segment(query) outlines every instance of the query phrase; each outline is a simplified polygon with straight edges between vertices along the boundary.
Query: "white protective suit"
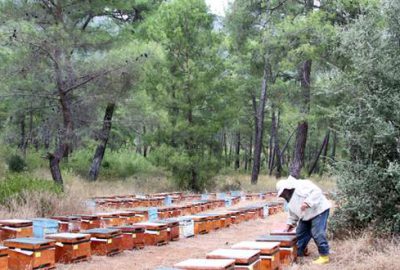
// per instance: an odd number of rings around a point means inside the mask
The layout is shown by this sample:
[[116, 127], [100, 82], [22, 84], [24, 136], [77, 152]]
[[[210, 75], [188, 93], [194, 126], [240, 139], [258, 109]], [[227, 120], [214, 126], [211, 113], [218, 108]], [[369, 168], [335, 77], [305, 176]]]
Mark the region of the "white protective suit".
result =
[[[298, 180], [291, 176], [286, 180], [281, 180], [277, 182], [276, 186], [278, 193], [278, 197], [280, 196], [284, 189], [295, 189], [291, 199], [288, 204], [289, 216], [287, 224], [291, 225], [296, 226], [298, 221], [301, 220], [307, 221], [312, 219], [318, 215], [331, 208], [331, 204], [323, 194], [321, 189], [309, 180]], [[301, 210], [301, 206], [304, 202], [310, 207], [303, 211]]]

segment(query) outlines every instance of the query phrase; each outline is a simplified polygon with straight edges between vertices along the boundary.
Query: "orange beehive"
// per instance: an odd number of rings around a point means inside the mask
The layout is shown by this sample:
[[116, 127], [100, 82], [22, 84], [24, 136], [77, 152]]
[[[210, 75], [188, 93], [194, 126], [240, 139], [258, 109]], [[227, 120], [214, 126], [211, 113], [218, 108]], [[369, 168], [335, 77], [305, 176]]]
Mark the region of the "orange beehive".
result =
[[155, 222], [158, 223], [166, 224], [168, 227], [167, 232], [168, 230], [168, 240], [171, 241], [175, 241], [179, 240], [180, 235], [179, 226], [179, 221], [176, 219], [163, 219], [165, 220], [160, 220]]
[[144, 226], [145, 228], [144, 241], [145, 245], [158, 246], [168, 244], [169, 241], [168, 236], [168, 228], [167, 224], [151, 222], [142, 222], [144, 223], [139, 223], [136, 225]]
[[258, 250], [260, 251], [260, 260], [261, 258], [260, 270], [280, 270], [280, 265], [279, 242], [263, 242], [249, 241], [245, 241], [239, 243], [232, 246], [232, 249]]
[[93, 229], [100, 228], [101, 224], [101, 221], [99, 217], [95, 215], [80, 215], [81, 219], [81, 230], [84, 230], [82, 231]]
[[111, 227], [120, 226], [123, 221], [118, 214], [114, 213], [111, 213], [104, 212], [100, 213], [96, 213], [95, 215], [99, 217], [101, 222], [99, 223], [101, 224], [100, 227], [102, 228], [106, 228]]
[[144, 248], [144, 238], [145, 228], [144, 226], [130, 225], [131, 226], [127, 226], [115, 227], [115, 229], [119, 229], [122, 233], [122, 248], [125, 250], [140, 249]]
[[121, 231], [117, 229], [98, 228], [100, 229], [94, 229], [88, 230], [82, 233], [91, 234], [91, 250], [93, 255], [106, 256], [112, 256], [120, 253], [123, 251], [122, 244], [122, 240]]
[[10, 220], [0, 220], [0, 230], [2, 230], [2, 239], [0, 239], [0, 240], [4, 240], [16, 238], [32, 237], [33, 235], [33, 226], [32, 228], [33, 222], [30, 220], [8, 219]]
[[262, 236], [258, 237], [256, 241], [263, 242], [279, 242], [280, 244], [280, 261], [282, 265], [289, 265], [294, 261], [296, 260], [297, 256], [297, 237], [293, 235], [264, 235], [266, 236]]
[[9, 270], [21, 270], [46, 269], [51, 269], [55, 268], [55, 249], [54, 247], [55, 241], [51, 240], [42, 239], [36, 238], [18, 238], [6, 240], [4, 243], [9, 249]]
[[260, 258], [260, 250], [255, 250], [223, 249], [219, 249], [211, 252], [206, 255], [206, 259], [231, 259], [235, 260], [235, 270], [246, 270], [250, 269], [255, 270], [260, 270], [261, 263]]
[[55, 257], [57, 263], [72, 263], [89, 260], [91, 257], [91, 247], [90, 236], [89, 234], [71, 233], [57, 233], [59, 234], [46, 235], [46, 238], [56, 241], [55, 248]]
[[68, 232], [75, 233], [80, 231], [81, 227], [81, 218], [77, 216], [55, 216], [51, 218], [59, 221], [59, 232]]
[[8, 254], [8, 248], [4, 247], [5, 246], [0, 246], [0, 270], [8, 270], [8, 259], [9, 261]]
[[202, 234], [206, 234], [210, 232], [210, 229], [208, 223], [208, 217], [204, 216], [197, 215], [193, 216], [186, 216], [187, 218], [191, 218], [194, 222], [194, 233], [195, 235]]
[[190, 259], [179, 263], [174, 266], [179, 269], [190, 270], [234, 270], [235, 260], [227, 259]]

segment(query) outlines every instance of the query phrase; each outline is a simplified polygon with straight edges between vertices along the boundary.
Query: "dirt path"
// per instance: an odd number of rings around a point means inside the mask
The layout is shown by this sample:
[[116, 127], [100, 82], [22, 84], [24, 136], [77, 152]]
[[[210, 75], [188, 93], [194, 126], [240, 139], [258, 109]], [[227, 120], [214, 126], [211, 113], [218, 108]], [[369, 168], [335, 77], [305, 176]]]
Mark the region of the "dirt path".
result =
[[181, 239], [180, 240], [161, 247], [150, 247], [146, 246], [143, 250], [135, 251], [127, 251], [120, 255], [113, 257], [102, 257], [94, 256], [91, 262], [78, 264], [69, 266], [59, 266], [58, 269], [69, 270], [111, 270], [116, 269], [120, 270], [124, 269], [141, 270], [152, 270], [161, 267], [170, 267], [179, 262], [191, 258], [205, 258], [206, 253], [219, 248], [226, 248], [238, 242], [248, 240], [253, 240], [258, 236], [269, 232], [269, 231], [274, 224], [284, 222], [287, 214], [281, 213], [264, 219], [259, 219], [242, 223], [237, 225], [233, 225], [229, 228], [215, 231], [206, 235], [199, 235], [193, 238]]

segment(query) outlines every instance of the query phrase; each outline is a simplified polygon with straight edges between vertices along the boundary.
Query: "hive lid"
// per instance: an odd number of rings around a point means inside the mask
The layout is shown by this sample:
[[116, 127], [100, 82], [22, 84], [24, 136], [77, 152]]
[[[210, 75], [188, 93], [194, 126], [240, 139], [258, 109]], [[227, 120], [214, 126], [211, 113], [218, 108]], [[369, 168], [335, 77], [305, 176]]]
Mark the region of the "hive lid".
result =
[[80, 217], [79, 216], [75, 216], [71, 215], [72, 216], [53, 216], [52, 219], [54, 219], [62, 221], [76, 221], [80, 220]]
[[119, 230], [123, 232], [124, 233], [143, 233], [145, 231], [145, 227], [143, 226], [137, 226], [131, 225], [133, 226], [124, 226], [112, 227]]
[[62, 242], [63, 241], [73, 240], [78, 241], [85, 240], [90, 238], [90, 234], [72, 233], [58, 233], [56, 234], [45, 235], [47, 239], [51, 239]]
[[0, 220], [0, 225], [3, 225], [13, 227], [23, 227], [32, 226], [33, 222], [32, 220], [14, 219], [6, 219], [4, 220]]
[[259, 258], [260, 252], [259, 250], [251, 250], [229, 249], [218, 249], [211, 252], [206, 255], [207, 259], [233, 259], [235, 260], [237, 264], [251, 264], [257, 260]]
[[19, 248], [31, 250], [47, 248], [54, 246], [55, 241], [53, 240], [38, 238], [17, 238], [13, 239], [9, 239], [4, 241], [5, 246], [12, 248]]
[[183, 269], [187, 269], [206, 270], [219, 270], [230, 269], [234, 266], [235, 260], [227, 259], [190, 259], [179, 263], [175, 265], [175, 267]]
[[151, 230], [162, 230], [167, 228], [167, 224], [163, 223], [149, 222], [143, 222], [139, 223], [136, 223], [137, 225], [141, 225], [145, 227], [146, 229]]
[[119, 235], [120, 235], [121, 231], [117, 229], [101, 228], [94, 228], [96, 229], [92, 229], [82, 232], [85, 234], [89, 234], [94, 237], [105, 238], [113, 237]]
[[278, 249], [280, 244], [280, 242], [265, 242], [247, 241], [243, 241], [232, 246], [233, 249], [245, 249], [260, 250], [263, 255], [267, 254], [271, 254], [275, 253]]
[[292, 235], [262, 235], [264, 236], [259, 236], [256, 240], [256, 241], [261, 242], [280, 242], [280, 245], [283, 246], [292, 246], [296, 243], [297, 239], [297, 237]]

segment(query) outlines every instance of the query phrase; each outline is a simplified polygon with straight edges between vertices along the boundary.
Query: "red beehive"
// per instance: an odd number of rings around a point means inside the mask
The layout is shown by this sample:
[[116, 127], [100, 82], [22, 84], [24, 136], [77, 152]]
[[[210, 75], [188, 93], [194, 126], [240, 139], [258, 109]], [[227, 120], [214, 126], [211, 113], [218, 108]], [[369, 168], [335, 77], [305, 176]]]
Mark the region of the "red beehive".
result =
[[84, 214], [86, 215], [80, 215], [81, 219], [81, 230], [88, 230], [93, 229], [100, 228], [101, 224], [101, 221], [99, 217], [95, 215], [88, 215]]
[[123, 251], [122, 244], [122, 240], [121, 231], [117, 229], [98, 228], [100, 229], [93, 229], [82, 232], [91, 235], [91, 250], [93, 255], [106, 256], [112, 256], [120, 253]]
[[144, 226], [132, 225], [131, 226], [127, 226], [115, 227], [115, 229], [121, 230], [122, 234], [122, 248], [125, 250], [139, 249], [143, 249], [144, 247], [144, 240], [145, 228]]
[[150, 222], [142, 222], [144, 223], [139, 223], [135, 225], [145, 226], [145, 230], [144, 239], [145, 245], [150, 245], [154, 246], [154, 245], [158, 246], [168, 244], [169, 241], [168, 236], [168, 227], [166, 224]]
[[68, 232], [75, 233], [80, 231], [81, 227], [81, 218], [77, 216], [55, 216], [51, 218], [59, 221], [59, 232]]
[[108, 213], [104, 212], [102, 213], [96, 213], [95, 215], [99, 217], [101, 222], [99, 223], [101, 224], [100, 227], [103, 228], [113, 227], [122, 225], [124, 224], [121, 224], [123, 221], [118, 214], [114, 213]]
[[260, 251], [256, 250], [221, 249], [219, 249], [211, 252], [206, 255], [206, 259], [231, 259], [235, 260], [235, 270], [246, 270], [250, 269], [255, 270], [260, 270], [261, 265], [260, 258]]
[[167, 232], [168, 230], [168, 240], [171, 241], [175, 241], [179, 240], [180, 235], [179, 226], [179, 221], [175, 219], [166, 219], [162, 220], [156, 221], [156, 223], [166, 224], [168, 227]]
[[10, 220], [0, 220], [0, 226], [3, 233], [2, 234], [2, 239], [0, 240], [4, 240], [16, 238], [31, 237], [33, 236], [33, 226], [32, 228], [33, 222], [30, 220], [8, 219]]
[[55, 241], [51, 240], [42, 239], [36, 238], [18, 238], [6, 240], [4, 243], [9, 249], [9, 270], [21, 270], [46, 269], [51, 269], [55, 268], [55, 249], [54, 247]]
[[8, 270], [8, 259], [9, 261], [8, 254], [8, 248], [4, 247], [5, 246], [0, 246], [0, 270]]
[[57, 233], [59, 234], [46, 235], [46, 238], [56, 241], [55, 248], [55, 257], [57, 263], [73, 263], [82, 261], [86, 261], [90, 260], [91, 256], [91, 247], [90, 236], [89, 234], [71, 233]]
[[280, 244], [280, 261], [282, 265], [289, 265], [294, 261], [296, 260], [297, 256], [297, 237], [292, 235], [264, 235], [266, 236], [262, 236], [258, 237], [256, 241], [263, 242], [279, 242]]
[[280, 270], [280, 265], [279, 242], [263, 242], [249, 241], [245, 241], [239, 243], [232, 246], [233, 249], [258, 250], [260, 251], [261, 265], [260, 264], [261, 270]]
[[227, 259], [229, 260], [223, 259], [190, 259], [179, 263], [174, 266], [177, 268], [187, 270], [234, 270], [235, 260]]

